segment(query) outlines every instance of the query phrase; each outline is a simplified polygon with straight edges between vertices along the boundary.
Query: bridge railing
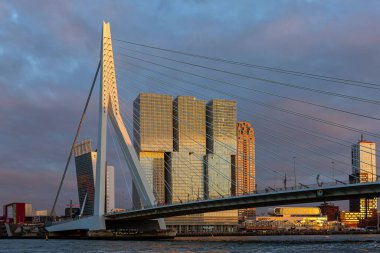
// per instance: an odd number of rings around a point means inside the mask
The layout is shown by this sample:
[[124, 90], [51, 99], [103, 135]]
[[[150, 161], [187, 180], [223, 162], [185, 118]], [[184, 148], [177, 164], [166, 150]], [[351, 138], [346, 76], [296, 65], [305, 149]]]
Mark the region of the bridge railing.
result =
[[[278, 192], [278, 193], [282, 192], [298, 190], [315, 189], [323, 188], [328, 187], [332, 187], [340, 185], [350, 185], [364, 183], [371, 183], [369, 182], [354, 182], [337, 180], [334, 182], [330, 182], [315, 184], [308, 185], [300, 184], [298, 186], [280, 187], [273, 188], [271, 187], [267, 187], [263, 189], [258, 190], [252, 193], [242, 194], [244, 195], [257, 194], [274, 193]], [[144, 207], [147, 208], [151, 208], [170, 205], [177, 204], [191, 203], [199, 201], [200, 200], [192, 200], [194, 201], [182, 202], [175, 202], [164, 204], [157, 204], [153, 205], [150, 207]], [[132, 208], [121, 211], [120, 212], [126, 212], [131, 211], [142, 210], [138, 208]], [[224, 198], [233, 197], [234, 196], [221, 196], [217, 198], [211, 198], [214, 199], [220, 199]], [[107, 214], [111, 214], [120, 213], [118, 212], [112, 212]], [[380, 182], [379, 176], [375, 182]]]

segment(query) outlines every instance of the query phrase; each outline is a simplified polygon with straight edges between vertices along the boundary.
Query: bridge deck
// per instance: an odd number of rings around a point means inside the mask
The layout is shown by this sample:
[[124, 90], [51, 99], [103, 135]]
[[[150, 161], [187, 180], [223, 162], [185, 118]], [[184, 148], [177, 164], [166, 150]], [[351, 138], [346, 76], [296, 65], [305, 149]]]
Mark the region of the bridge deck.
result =
[[160, 206], [138, 210], [134, 210], [121, 213], [106, 214], [106, 219], [139, 220], [152, 219], [192, 214], [235, 209], [253, 207], [259, 207], [296, 204], [328, 201], [345, 200], [353, 198], [375, 197], [380, 196], [380, 182], [375, 182], [371, 183], [365, 183], [315, 188], [277, 192], [264, 193], [229, 197], [219, 199], [205, 200], [164, 206]]

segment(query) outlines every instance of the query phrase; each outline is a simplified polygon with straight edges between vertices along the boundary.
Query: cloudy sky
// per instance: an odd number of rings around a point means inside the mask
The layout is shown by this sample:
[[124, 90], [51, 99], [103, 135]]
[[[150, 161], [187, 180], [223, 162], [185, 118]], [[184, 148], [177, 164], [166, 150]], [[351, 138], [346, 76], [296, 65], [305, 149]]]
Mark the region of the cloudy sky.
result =
[[[377, 119], [371, 119], [257, 92], [229, 85], [233, 84], [274, 94], [373, 117], [380, 117], [378, 99], [380, 79], [380, 28], [380, 2], [376, 0], [359, 1], [343, 0], [320, 1], [316, 0], [208, 1], [199, 0], [177, 1], [160, 0], [142, 1], [76, 1], [2, 0], [0, 5], [0, 205], [21, 200], [32, 203], [37, 210], [51, 207], [75, 131], [99, 58], [102, 20], [110, 21], [114, 42], [119, 91], [126, 118], [130, 115], [132, 101], [139, 92], [159, 92], [174, 95], [193, 95], [200, 99], [223, 98], [236, 100], [238, 104], [238, 120], [249, 120], [254, 125], [256, 133], [256, 167], [259, 187], [282, 186], [282, 174], [287, 172], [290, 185], [294, 177], [292, 156], [296, 157], [298, 182], [313, 184], [317, 174], [324, 175], [326, 183], [332, 177], [347, 181], [350, 170], [350, 144], [358, 140], [360, 133], [321, 123], [271, 108], [281, 108], [366, 131], [374, 134], [365, 138], [376, 141], [380, 129]], [[197, 59], [132, 45], [121, 41], [127, 41], [248, 63], [372, 83], [369, 88], [298, 77], [217, 62]], [[237, 73], [360, 98], [371, 99], [366, 102], [313, 92], [199, 68], [147, 55], [152, 54]], [[97, 106], [95, 93], [80, 138], [96, 139]], [[60, 201], [60, 209], [72, 198], [77, 203], [74, 167], [71, 163]], [[123, 185], [123, 180], [118, 179], [118, 206], [125, 206], [129, 198], [129, 188]], [[217, 82], [198, 78], [170, 69], [151, 64], [148, 61], [230, 83]], [[108, 154], [118, 173], [125, 172], [118, 160], [111, 143]], [[305, 133], [310, 130], [320, 134], [323, 138]], [[297, 127], [292, 130], [287, 124]], [[189, 83], [198, 84], [198, 88]]]

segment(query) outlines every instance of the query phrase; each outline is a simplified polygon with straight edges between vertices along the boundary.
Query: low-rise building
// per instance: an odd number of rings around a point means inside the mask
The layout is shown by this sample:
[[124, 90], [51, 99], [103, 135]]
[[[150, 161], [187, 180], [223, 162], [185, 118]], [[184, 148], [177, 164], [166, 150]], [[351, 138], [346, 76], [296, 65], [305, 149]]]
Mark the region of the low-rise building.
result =
[[327, 216], [322, 216], [320, 208], [316, 207], [276, 207], [268, 211], [269, 216], [259, 216], [254, 220], [249, 220], [245, 222], [243, 227], [246, 231], [265, 230], [279, 230], [283, 231], [294, 230], [326, 230], [330, 228], [335, 227], [334, 224], [329, 224]]
[[337, 206], [331, 203], [324, 203], [319, 206], [319, 207], [321, 211], [321, 214], [327, 216], [329, 222], [330, 221], [338, 221], [339, 217], [339, 206]]
[[33, 212], [32, 209], [32, 204], [24, 203], [11, 203], [3, 206], [3, 216], [6, 223], [20, 224], [21, 223], [32, 223]]
[[227, 211], [211, 212], [209, 213], [190, 215], [166, 218], [165, 221], [168, 228], [172, 228], [176, 230], [178, 234], [201, 233], [215, 233], [238, 232], [238, 210], [229, 210]]

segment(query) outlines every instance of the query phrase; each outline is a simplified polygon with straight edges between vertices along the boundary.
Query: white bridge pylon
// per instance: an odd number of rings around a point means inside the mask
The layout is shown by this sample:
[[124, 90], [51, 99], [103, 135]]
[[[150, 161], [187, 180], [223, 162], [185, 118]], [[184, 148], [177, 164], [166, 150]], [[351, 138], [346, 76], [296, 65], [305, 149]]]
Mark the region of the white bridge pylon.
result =
[[[105, 218], [105, 195], [106, 193], [105, 184], [107, 129], [107, 119], [109, 117], [115, 132], [123, 154], [131, 173], [133, 182], [136, 187], [142, 203], [146, 207], [152, 207], [155, 202], [153, 191], [149, 185], [142, 169], [138, 158], [120, 113], [116, 80], [110, 25], [109, 23], [103, 22], [101, 52], [100, 50], [101, 68], [100, 90], [99, 103], [99, 112], [96, 173], [94, 211], [94, 216], [47, 227], [48, 232], [82, 229], [95, 230], [102, 230], [106, 229]], [[148, 226], [158, 229], [165, 229], [166, 227], [163, 219], [158, 219], [156, 225], [151, 224]]]
[[[116, 80], [113, 52], [110, 25], [109, 23], [103, 22], [101, 57], [101, 83], [99, 101], [98, 149], [96, 173], [95, 198], [94, 216], [103, 217], [105, 210], [105, 179], [106, 155], [107, 118], [110, 118], [123, 154], [129, 167], [133, 181], [136, 186], [137, 190], [142, 202], [143, 206], [152, 206], [155, 202], [155, 198], [152, 190], [147, 181], [134, 148], [132, 144], [131, 139], [127, 131], [120, 113]], [[161, 230], [166, 227], [162, 219], [159, 221]]]

